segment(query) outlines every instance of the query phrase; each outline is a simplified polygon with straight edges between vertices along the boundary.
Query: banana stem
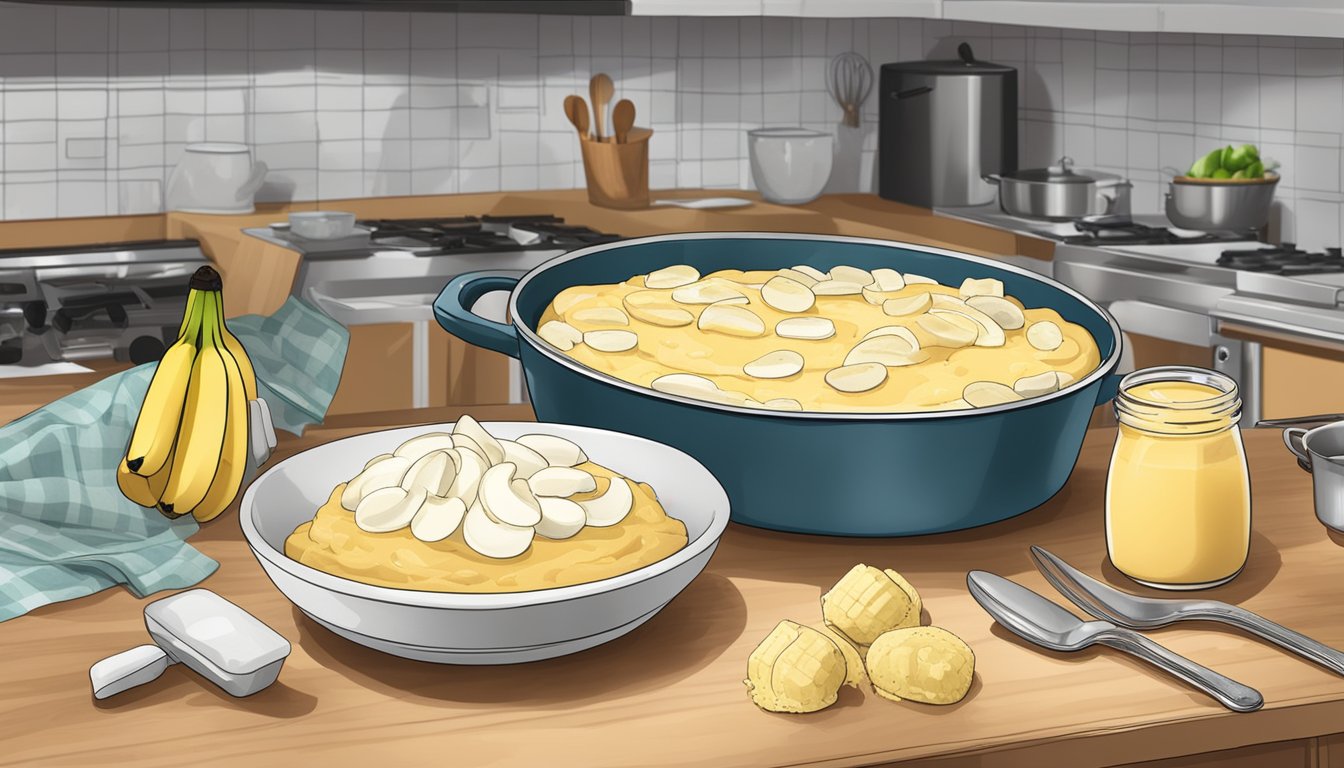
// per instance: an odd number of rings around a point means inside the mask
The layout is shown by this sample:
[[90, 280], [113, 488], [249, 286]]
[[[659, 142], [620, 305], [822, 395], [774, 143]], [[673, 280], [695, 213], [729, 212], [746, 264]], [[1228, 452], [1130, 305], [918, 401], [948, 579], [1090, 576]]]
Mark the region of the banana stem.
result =
[[186, 339], [195, 346], [200, 347], [199, 335], [209, 307], [210, 295], [204, 292], [194, 291], [192, 292], [198, 294], [192, 303], [190, 312], [180, 337]]

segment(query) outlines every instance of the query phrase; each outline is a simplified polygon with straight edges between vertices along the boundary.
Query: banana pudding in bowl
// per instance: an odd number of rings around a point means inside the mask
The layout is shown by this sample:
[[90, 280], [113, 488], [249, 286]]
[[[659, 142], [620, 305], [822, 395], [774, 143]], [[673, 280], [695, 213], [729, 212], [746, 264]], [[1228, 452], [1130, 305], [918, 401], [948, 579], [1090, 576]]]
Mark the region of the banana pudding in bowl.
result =
[[719, 270], [703, 276], [690, 265], [673, 265], [617, 283], [571, 286], [556, 295], [539, 320], [538, 335], [558, 351], [599, 372], [664, 393], [729, 405], [784, 411], [897, 413], [972, 409], [1003, 404], [1053, 393], [1089, 375], [1102, 362], [1098, 345], [1084, 327], [1067, 321], [1051, 307], [1028, 307], [1004, 291], [1003, 282], [993, 278], [966, 278], [955, 288], [911, 272], [840, 265], [823, 272], [804, 264], [777, 270]]

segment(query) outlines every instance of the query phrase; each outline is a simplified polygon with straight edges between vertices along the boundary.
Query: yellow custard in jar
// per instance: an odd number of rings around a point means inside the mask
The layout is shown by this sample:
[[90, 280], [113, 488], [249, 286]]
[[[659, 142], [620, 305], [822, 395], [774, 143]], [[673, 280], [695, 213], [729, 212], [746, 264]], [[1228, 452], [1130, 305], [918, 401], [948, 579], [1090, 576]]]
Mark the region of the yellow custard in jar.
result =
[[1250, 485], [1245, 455], [1237, 423], [1242, 407], [1235, 382], [1223, 374], [1198, 368], [1162, 367], [1130, 373], [1121, 383], [1115, 406], [1120, 426], [1108, 474], [1106, 508], [1106, 536], [1110, 561], [1122, 573], [1147, 586], [1170, 589], [1199, 589], [1227, 582], [1241, 570], [1248, 556], [1251, 519]]

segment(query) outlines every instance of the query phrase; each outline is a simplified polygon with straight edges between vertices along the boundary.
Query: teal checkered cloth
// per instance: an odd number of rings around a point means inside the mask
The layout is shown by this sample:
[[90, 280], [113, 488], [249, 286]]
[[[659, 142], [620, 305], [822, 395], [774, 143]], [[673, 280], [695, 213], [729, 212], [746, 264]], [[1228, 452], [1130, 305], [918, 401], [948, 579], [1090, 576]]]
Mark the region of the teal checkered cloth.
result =
[[[0, 622], [49, 603], [79, 598], [122, 583], [140, 598], [161, 590], [190, 587], [212, 573], [219, 565], [184, 541], [199, 529], [192, 516], [169, 520], [155, 510], [142, 508], [122, 496], [114, 476], [156, 365], [150, 362], [68, 395], [0, 429]], [[293, 297], [271, 317], [245, 316], [230, 321], [229, 327], [246, 347], [257, 373], [259, 397], [267, 401], [276, 427], [299, 435], [307, 424], [320, 423], [339, 383], [348, 343], [348, 332], [336, 322]]]

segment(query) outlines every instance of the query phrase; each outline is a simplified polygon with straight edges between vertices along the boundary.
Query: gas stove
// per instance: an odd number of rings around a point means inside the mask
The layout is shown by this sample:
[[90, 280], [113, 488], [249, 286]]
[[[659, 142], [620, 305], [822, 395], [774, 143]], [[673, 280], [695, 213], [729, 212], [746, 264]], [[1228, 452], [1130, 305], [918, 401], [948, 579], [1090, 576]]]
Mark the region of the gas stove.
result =
[[1243, 249], [1231, 249], [1223, 251], [1216, 262], [1218, 266], [1223, 266], [1238, 270], [1278, 274], [1288, 276], [1344, 272], [1344, 254], [1340, 247], [1328, 247], [1319, 252], [1309, 252], [1298, 249], [1295, 243], [1285, 242], [1279, 245], [1262, 246], [1253, 250]]

